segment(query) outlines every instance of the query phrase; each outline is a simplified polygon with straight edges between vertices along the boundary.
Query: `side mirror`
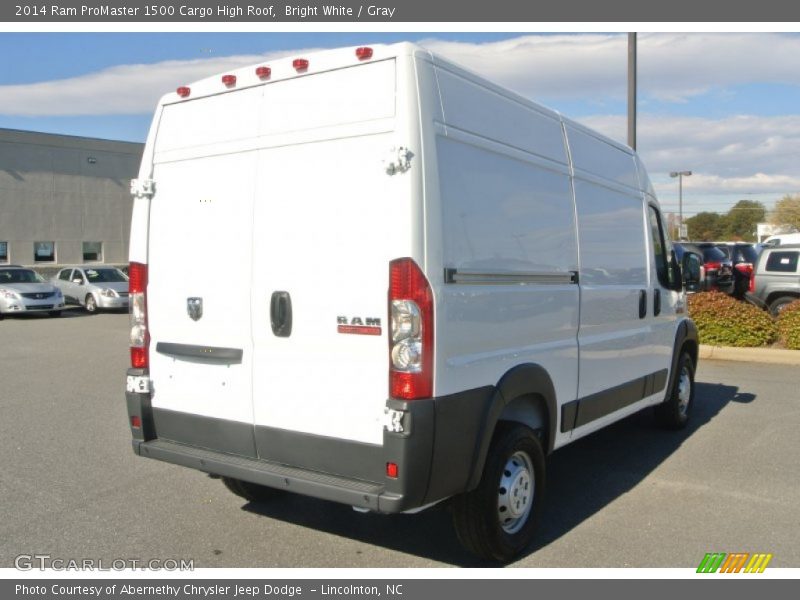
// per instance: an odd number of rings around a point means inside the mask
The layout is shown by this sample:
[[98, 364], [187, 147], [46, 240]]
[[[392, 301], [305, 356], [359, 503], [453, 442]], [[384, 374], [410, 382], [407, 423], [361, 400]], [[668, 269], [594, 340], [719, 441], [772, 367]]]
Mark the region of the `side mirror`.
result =
[[670, 271], [671, 289], [679, 292], [683, 290], [683, 277], [680, 263], [677, 259], [675, 251], [673, 249], [670, 254], [670, 258], [668, 263], [668, 267]]
[[701, 262], [698, 256], [692, 253], [688, 252], [684, 255], [682, 268], [683, 274], [683, 284], [687, 292], [695, 292], [699, 290], [701, 285]]

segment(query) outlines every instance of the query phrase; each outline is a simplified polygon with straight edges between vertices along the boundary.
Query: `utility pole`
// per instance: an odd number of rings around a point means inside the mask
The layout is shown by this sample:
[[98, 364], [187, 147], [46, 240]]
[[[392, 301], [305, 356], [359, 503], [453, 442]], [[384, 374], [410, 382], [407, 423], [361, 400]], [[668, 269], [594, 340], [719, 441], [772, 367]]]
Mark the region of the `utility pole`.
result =
[[636, 123], [637, 83], [636, 79], [637, 73], [637, 33], [628, 33], [628, 74], [627, 78], [628, 84], [628, 111], [627, 134], [627, 143], [632, 149], [636, 150]]
[[686, 232], [684, 229], [682, 214], [682, 181], [683, 177], [687, 177], [692, 175], [692, 171], [674, 171], [669, 174], [671, 178], [679, 177], [679, 233], [678, 235], [679, 239], [686, 237]]

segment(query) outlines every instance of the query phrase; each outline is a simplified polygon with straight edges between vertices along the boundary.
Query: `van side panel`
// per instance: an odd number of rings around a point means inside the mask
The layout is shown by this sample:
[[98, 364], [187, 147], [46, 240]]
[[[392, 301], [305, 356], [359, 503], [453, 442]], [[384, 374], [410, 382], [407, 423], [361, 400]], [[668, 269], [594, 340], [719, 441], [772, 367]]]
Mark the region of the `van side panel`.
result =
[[[437, 125], [436, 154], [439, 181], [438, 214], [442, 230], [428, 232], [428, 242], [441, 248], [441, 271], [433, 275], [438, 297], [436, 395], [440, 396], [497, 384], [510, 369], [524, 363], [539, 365], [550, 375], [559, 404], [576, 398], [577, 368], [578, 287], [573, 275], [578, 269], [578, 253], [569, 171], [560, 121], [553, 115], [539, 111], [446, 69], [437, 69], [445, 123]], [[556, 447], [564, 436], [556, 431]]]

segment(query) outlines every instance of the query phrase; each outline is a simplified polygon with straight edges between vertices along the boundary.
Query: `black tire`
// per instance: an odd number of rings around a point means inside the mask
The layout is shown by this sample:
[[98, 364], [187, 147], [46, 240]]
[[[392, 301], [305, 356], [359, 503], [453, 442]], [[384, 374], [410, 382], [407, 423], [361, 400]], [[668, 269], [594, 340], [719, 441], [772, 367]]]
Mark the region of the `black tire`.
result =
[[769, 305], [769, 311], [773, 317], [777, 317], [785, 306], [792, 302], [793, 302], [799, 299], [793, 296], [781, 296], [771, 301]]
[[480, 483], [477, 488], [454, 498], [452, 506], [454, 527], [459, 540], [465, 549], [484, 560], [507, 562], [517, 556], [531, 543], [542, 510], [545, 485], [545, 456], [540, 442], [532, 430], [524, 425], [500, 423], [491, 444]]
[[233, 493], [249, 501], [260, 502], [268, 501], [283, 492], [272, 488], [232, 478], [222, 477], [223, 484]]
[[96, 301], [92, 294], [88, 294], [85, 298], [85, 302], [84, 307], [86, 311], [91, 314], [96, 314], [98, 309]]
[[690, 355], [683, 351], [678, 362], [672, 386], [671, 396], [655, 407], [655, 417], [659, 426], [669, 429], [682, 429], [687, 425], [694, 402], [695, 389], [694, 378], [694, 364]]
[[52, 310], [54, 311], [49, 311], [50, 318], [51, 317], [60, 317], [62, 313], [62, 311], [58, 310]]

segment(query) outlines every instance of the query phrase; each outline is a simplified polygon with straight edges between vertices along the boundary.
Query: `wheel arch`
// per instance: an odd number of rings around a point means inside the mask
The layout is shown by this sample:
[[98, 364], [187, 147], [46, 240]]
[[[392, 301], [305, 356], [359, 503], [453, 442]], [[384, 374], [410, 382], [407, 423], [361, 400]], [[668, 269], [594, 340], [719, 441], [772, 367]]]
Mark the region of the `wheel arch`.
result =
[[554, 386], [548, 373], [540, 364], [526, 363], [513, 367], [501, 377], [494, 390], [479, 439], [467, 490], [474, 489], [479, 484], [493, 436], [500, 422], [513, 422], [520, 423], [541, 432], [540, 440], [546, 453], [552, 452], [557, 424], [558, 411]]
[[693, 366], [696, 371], [699, 355], [699, 343], [697, 329], [694, 323], [691, 319], [687, 318], [680, 322], [676, 332], [671, 362], [671, 367], [669, 381], [664, 398], [666, 400], [671, 397], [676, 380], [675, 374], [678, 367], [678, 363], [683, 352], [687, 352], [691, 358]]

